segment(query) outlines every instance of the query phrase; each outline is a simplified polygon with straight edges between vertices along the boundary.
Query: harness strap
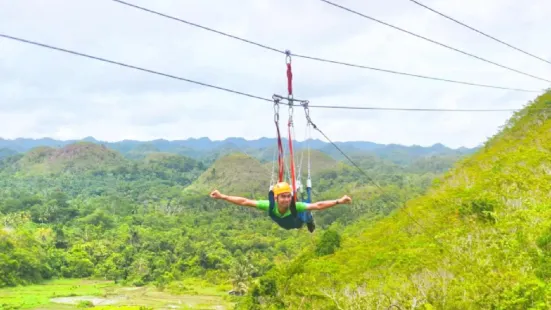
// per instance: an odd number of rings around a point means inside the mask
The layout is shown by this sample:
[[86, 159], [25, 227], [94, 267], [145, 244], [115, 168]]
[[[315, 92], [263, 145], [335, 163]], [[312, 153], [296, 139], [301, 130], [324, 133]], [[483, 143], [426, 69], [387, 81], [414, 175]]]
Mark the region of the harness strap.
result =
[[271, 213], [275, 205], [275, 196], [273, 190], [270, 190], [269, 193], [268, 197], [269, 201], [269, 211], [268, 209], [269, 214]]
[[292, 213], [296, 216], [296, 207], [294, 204], [297, 198], [297, 192], [296, 181], [295, 168], [293, 146], [293, 138], [291, 133], [293, 126], [293, 104], [292, 97], [293, 99], [292, 79], [293, 73], [292, 75], [291, 60], [291, 54], [289, 50], [287, 50], [286, 53], [287, 75], [288, 85], [289, 111], [288, 132], [289, 145], [291, 177], [292, 189], [292, 198], [291, 209]]
[[289, 50], [288, 50], [284, 53], [286, 53], [286, 58], [287, 72], [288, 92], [291, 97], [293, 95], [292, 78], [293, 77], [291, 65], [291, 54]]
[[291, 134], [292, 120], [290, 120], [289, 123], [289, 143], [291, 172], [292, 190], [292, 195], [290, 208], [292, 215], [296, 217], [297, 215], [296, 205], [297, 195], [296, 183], [295, 168], [294, 159], [293, 146]]
[[283, 181], [284, 169], [284, 164], [283, 160], [284, 160], [283, 144], [281, 140], [281, 136], [279, 126], [279, 99], [274, 99], [274, 121], [276, 128], [277, 133], [278, 153], [278, 181], [281, 182]]
[[276, 122], [277, 135], [278, 139], [278, 159], [279, 173], [279, 177], [278, 175], [279, 182], [282, 182], [283, 181], [284, 169], [284, 164], [283, 159], [284, 161], [283, 155], [284, 157], [283, 146], [280, 134], [279, 126]]

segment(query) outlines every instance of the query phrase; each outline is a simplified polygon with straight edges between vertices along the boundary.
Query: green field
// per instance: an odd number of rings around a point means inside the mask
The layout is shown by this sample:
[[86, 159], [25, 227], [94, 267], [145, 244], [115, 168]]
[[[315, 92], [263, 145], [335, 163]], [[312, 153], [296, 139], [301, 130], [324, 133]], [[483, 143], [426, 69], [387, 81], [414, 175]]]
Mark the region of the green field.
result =
[[126, 287], [118, 285], [111, 281], [85, 280], [75, 279], [51, 280], [42, 285], [34, 285], [0, 289], [0, 309], [4, 310], [27, 309], [39, 310], [46, 309], [81, 309], [90, 307], [95, 310], [116, 309], [132, 310], [161, 309], [212, 309], [221, 310], [234, 308], [227, 292], [229, 288], [222, 286], [210, 286], [203, 281], [194, 279], [175, 282], [162, 291], [152, 286], [134, 287]]

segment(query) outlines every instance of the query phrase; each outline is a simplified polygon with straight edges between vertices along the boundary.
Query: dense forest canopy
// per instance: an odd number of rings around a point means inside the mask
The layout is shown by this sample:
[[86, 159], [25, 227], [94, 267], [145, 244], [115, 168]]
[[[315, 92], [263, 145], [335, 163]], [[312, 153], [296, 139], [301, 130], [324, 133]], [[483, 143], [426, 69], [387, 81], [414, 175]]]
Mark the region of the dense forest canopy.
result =
[[[5, 147], [0, 151], [0, 287], [35, 284], [53, 278], [83, 278], [104, 279], [127, 285], [153, 285], [162, 289], [172, 282], [192, 277], [204, 279], [213, 283], [231, 283], [239, 309], [298, 308], [357, 309], [398, 307], [403, 308], [548, 308], [550, 255], [547, 245], [550, 233], [551, 124], [548, 111], [530, 109], [551, 103], [551, 94], [547, 93], [516, 114], [500, 132], [474, 153], [442, 149], [438, 152], [389, 146], [383, 151], [357, 150], [350, 155], [361, 171], [339, 155], [320, 147], [311, 151], [314, 200], [336, 199], [345, 194], [353, 197], [353, 203], [314, 213], [318, 229], [311, 235], [306, 229], [286, 231], [274, 224], [264, 212], [211, 199], [207, 195], [214, 188], [228, 194], [266, 200], [273, 166], [271, 145], [245, 151], [186, 146], [186, 156], [166, 142], [164, 148], [152, 142], [135, 143], [126, 148], [89, 141], [74, 141], [57, 145], [35, 145], [27, 150]], [[304, 180], [307, 173], [304, 161], [298, 170]], [[297, 157], [305, 156], [307, 150], [297, 147]]]
[[[354, 167], [322, 151], [312, 150], [310, 154], [314, 186], [313, 195], [316, 200], [333, 199], [348, 193], [355, 198], [354, 204], [315, 214], [319, 234], [312, 236], [303, 231], [284, 231], [271, 222], [263, 212], [226, 204], [208, 198], [208, 194], [214, 187], [226, 193], [266, 200], [272, 169], [272, 162], [240, 152], [220, 152], [210, 165], [211, 158], [198, 159], [170, 152], [162, 152], [140, 144], [124, 154], [97, 142], [78, 141], [60, 146], [36, 146], [22, 153], [12, 152], [0, 161], [0, 204], [2, 260], [0, 286], [36, 283], [55, 277], [90, 277], [114, 280], [133, 285], [152, 283], [161, 287], [171, 281], [188, 277], [203, 277], [211, 281], [235, 281], [235, 287], [245, 292], [252, 279], [262, 275], [279, 263], [291, 261], [308, 243], [316, 242], [322, 232], [332, 225], [347, 225], [361, 218], [385, 217], [395, 207], [387, 202], [392, 196], [403, 201], [421, 194], [445, 165], [454, 163], [449, 154], [435, 155], [442, 163], [435, 165], [422, 163], [423, 159], [413, 159], [409, 165], [400, 165], [368, 153], [354, 155], [354, 159], [390, 193], [383, 195], [375, 192], [368, 179]], [[299, 167], [303, 177], [307, 174], [306, 163]], [[297, 157], [305, 156], [307, 150], [298, 148]]]

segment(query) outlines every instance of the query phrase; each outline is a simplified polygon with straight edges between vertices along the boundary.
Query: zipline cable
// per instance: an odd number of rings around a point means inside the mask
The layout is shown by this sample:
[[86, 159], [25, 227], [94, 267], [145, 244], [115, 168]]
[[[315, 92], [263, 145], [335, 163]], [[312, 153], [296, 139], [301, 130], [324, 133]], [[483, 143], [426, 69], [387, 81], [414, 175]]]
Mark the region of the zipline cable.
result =
[[547, 82], [551, 82], [551, 80], [546, 79], [538, 77], [528, 73], [523, 72], [519, 70], [508, 67], [486, 59], [464, 51], [436, 41], [409, 31], [390, 24], [366, 15], [359, 12], [327, 0], [318, 0], [323, 2], [365, 18], [387, 26], [406, 33], [419, 38], [435, 44], [446, 48], [460, 53], [480, 60], [494, 65], [511, 71], [543, 81]]
[[1, 37], [26, 43], [43, 47], [60, 51], [84, 57], [105, 62], [138, 70], [171, 78], [196, 84], [229, 92], [253, 98], [270, 102], [274, 101], [271, 99], [258, 96], [217, 86], [201, 82], [156, 71], [135, 66], [115, 61], [110, 60], [103, 58], [89, 55], [82, 53], [69, 50], [52, 46], [47, 44], [40, 43], [7, 35], [0, 33], [0, 37]]
[[305, 55], [293, 54], [293, 56], [311, 60], [336, 64], [346, 66], [377, 71], [399, 75], [407, 76], [425, 79], [439, 81], [447, 82], [465, 85], [481, 87], [497, 89], [509, 90], [522, 92], [539, 93], [545, 90], [532, 90], [517, 88], [506, 87], [484, 84], [463, 81], [427, 76], [391, 70], [378, 68], [362, 65], [354, 64], [338, 61], [324, 59]]
[[[421, 112], [514, 112], [522, 109], [455, 109], [433, 108], [395, 108], [373, 107], [351, 106], [344, 106], [322, 105], [308, 105], [311, 107], [319, 108], [342, 109], [367, 110], [392, 111], [398, 111]], [[551, 110], [551, 108], [531, 108], [531, 107], [527, 110]]]
[[479, 30], [453, 18], [432, 8], [431, 8], [426, 5], [415, 0], [408, 0], [420, 6], [437, 14], [454, 22], [472, 30], [480, 34], [500, 43], [520, 52], [542, 61], [551, 64], [551, 61], [547, 60], [535, 55], [514, 46], [496, 38]]
[[[540, 92], [543, 90], [531, 90], [498, 86], [462, 81], [433, 77], [410, 73], [378, 68], [362, 65], [333, 60], [325, 59], [311, 56], [296, 54], [289, 54], [292, 56], [317, 61], [364, 69], [388, 73], [413, 77], [431, 80], [447, 82], [481, 87], [526, 92]], [[259, 43], [233, 35], [188, 21], [140, 6], [119, 0], [112, 0], [112, 1], [131, 7], [176, 21], [184, 23], [188, 25], [212, 32], [262, 48], [275, 52], [285, 54], [287, 51], [282, 50]]]

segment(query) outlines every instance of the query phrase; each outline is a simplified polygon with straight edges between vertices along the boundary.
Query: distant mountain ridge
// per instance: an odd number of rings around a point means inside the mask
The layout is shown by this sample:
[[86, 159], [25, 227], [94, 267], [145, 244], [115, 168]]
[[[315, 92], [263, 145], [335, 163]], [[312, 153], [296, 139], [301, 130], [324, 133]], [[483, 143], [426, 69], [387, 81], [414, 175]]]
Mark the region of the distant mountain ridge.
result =
[[[198, 138], [191, 138], [183, 140], [168, 140], [164, 139], [146, 140], [123, 140], [114, 142], [110, 142], [98, 140], [92, 137], [87, 137], [82, 139], [60, 140], [49, 138], [38, 138], [40, 139], [27, 138], [5, 139], [0, 137], [0, 148], [6, 148], [20, 152], [24, 152], [35, 147], [40, 146], [60, 147], [77, 142], [87, 142], [100, 143], [110, 147], [115, 146], [120, 146], [123, 148], [132, 148], [142, 144], [150, 144], [161, 150], [177, 146], [183, 147], [187, 147], [199, 150], [210, 150], [222, 147], [232, 146], [244, 148], [270, 148], [275, 147], [277, 142], [276, 138], [263, 138], [251, 140], [247, 140], [243, 138], [233, 137], [222, 140], [212, 140], [206, 137]], [[373, 150], [385, 148], [407, 149], [432, 152], [456, 152], [469, 153], [479, 148], [478, 147], [472, 148], [461, 147], [456, 149], [448, 147], [440, 143], [427, 147], [416, 145], [409, 146], [397, 144], [382, 144], [366, 141], [349, 141], [345, 142], [333, 142], [339, 146], [352, 147], [361, 150]], [[304, 141], [294, 141], [294, 145], [298, 148], [307, 147], [309, 142], [312, 149], [322, 149], [332, 144], [315, 139]], [[287, 146], [288, 142], [287, 139], [283, 138], [282, 140]]]
[[[276, 138], [263, 138], [252, 140], [236, 137], [229, 138], [222, 140], [212, 140], [208, 138], [191, 138], [183, 140], [174, 140], [158, 139], [146, 141], [134, 140], [125, 140], [114, 142], [101, 141], [90, 136], [79, 140], [60, 140], [49, 138], [34, 139], [28, 138], [6, 139], [0, 138], [0, 149], [9, 150], [22, 153], [37, 147], [51, 147], [58, 148], [79, 142], [90, 142], [104, 145], [108, 148], [118, 151], [127, 157], [136, 158], [143, 157], [152, 152], [163, 152], [174, 153], [194, 158], [209, 158], [213, 161], [223, 155], [237, 151], [243, 152], [265, 161], [272, 160], [277, 144]], [[366, 141], [351, 141], [347, 142], [334, 142], [338, 147], [348, 154], [353, 155], [373, 154], [390, 160], [396, 163], [400, 163], [415, 158], [443, 155], [463, 156], [474, 152], [479, 148], [467, 148], [463, 147], [454, 149], [439, 143], [426, 147], [416, 145], [410, 146], [395, 144], [382, 144]], [[293, 145], [297, 151], [309, 147], [314, 150], [318, 150], [338, 159], [344, 159], [339, 150], [329, 143], [316, 139], [305, 141], [295, 141]], [[282, 139], [286, 150], [288, 143], [287, 139]]]

